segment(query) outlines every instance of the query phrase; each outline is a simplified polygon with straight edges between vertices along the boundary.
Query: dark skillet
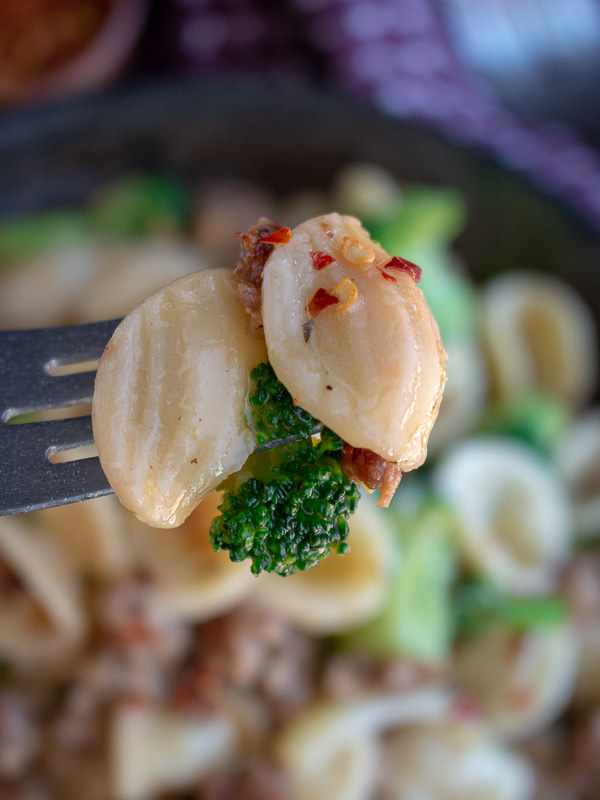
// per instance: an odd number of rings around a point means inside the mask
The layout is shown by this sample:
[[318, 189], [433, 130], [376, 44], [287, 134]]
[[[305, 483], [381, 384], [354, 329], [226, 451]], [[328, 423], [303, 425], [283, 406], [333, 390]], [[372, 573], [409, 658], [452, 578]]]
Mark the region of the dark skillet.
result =
[[52, 206], [83, 202], [92, 190], [125, 172], [161, 170], [183, 177], [190, 184], [217, 176], [239, 176], [265, 184], [280, 192], [327, 184], [342, 164], [359, 159], [377, 161], [403, 180], [452, 185], [465, 193], [470, 219], [458, 245], [477, 280], [509, 268], [535, 268], [562, 275], [583, 294], [600, 322], [600, 237], [557, 202], [539, 193], [514, 174], [491, 161], [428, 130], [382, 116], [369, 108], [340, 97], [317, 93], [305, 87], [245, 83], [205, 84], [181, 81], [128, 87], [108, 94], [92, 96], [0, 119], [0, 218]]

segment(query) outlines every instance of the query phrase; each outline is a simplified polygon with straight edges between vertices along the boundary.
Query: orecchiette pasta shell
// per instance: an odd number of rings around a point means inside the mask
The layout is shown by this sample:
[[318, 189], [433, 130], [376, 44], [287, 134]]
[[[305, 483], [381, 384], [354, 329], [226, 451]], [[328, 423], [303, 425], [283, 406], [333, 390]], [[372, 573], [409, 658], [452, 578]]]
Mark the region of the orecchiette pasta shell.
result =
[[[388, 270], [386, 279], [380, 270], [391, 258], [369, 238], [357, 219], [331, 214], [298, 225], [288, 243], [275, 248], [265, 267], [263, 285], [263, 322], [270, 362], [297, 404], [309, 411], [354, 447], [367, 448], [407, 470], [417, 467], [425, 460], [428, 436], [438, 412], [445, 381], [446, 357], [435, 322], [411, 274], [400, 270]], [[319, 289], [339, 295], [339, 302], [317, 313], [310, 303]], [[315, 269], [310, 251], [325, 253], [336, 259], [323, 269]], [[350, 286], [357, 297], [343, 288]]]
[[99, 263], [99, 254], [95, 246], [90, 245], [38, 255], [0, 276], [0, 316], [3, 328], [31, 328], [58, 325], [69, 321], [74, 310], [96, 277]]
[[482, 332], [490, 363], [493, 386], [499, 397], [509, 397], [535, 389], [547, 389], [571, 404], [578, 405], [588, 398], [595, 384], [597, 369], [595, 326], [590, 310], [572, 288], [562, 281], [547, 275], [519, 272], [502, 275], [486, 285], [481, 297], [481, 318]]
[[106, 578], [125, 572], [131, 564], [130, 546], [126, 532], [127, 516], [122, 507], [114, 496], [107, 496], [83, 502], [53, 508], [38, 512], [37, 517], [41, 524], [45, 526], [50, 536], [56, 539], [64, 550], [65, 557], [71, 561], [76, 569], [83, 574]]
[[276, 607], [297, 625], [310, 633], [325, 634], [341, 632], [373, 616], [381, 606], [385, 598], [390, 577], [389, 568], [393, 545], [393, 532], [389, 530], [385, 516], [381, 514], [364, 498], [349, 521], [350, 531], [349, 538], [350, 552], [345, 555], [333, 554], [312, 570], [291, 575], [283, 581], [280, 576], [264, 574], [258, 578], [256, 591], [269, 603]]
[[430, 436], [429, 445], [430, 452], [438, 452], [473, 429], [477, 423], [483, 412], [488, 392], [488, 382], [485, 362], [479, 347], [472, 339], [453, 339], [445, 345], [449, 354], [447, 374], [448, 378], [438, 416]]
[[151, 707], [122, 706], [114, 711], [110, 722], [109, 739], [109, 774], [113, 797], [117, 800], [145, 800], [164, 791], [188, 788], [212, 767], [232, 753], [235, 735], [231, 722], [219, 716], [195, 718]]
[[200, 621], [224, 613], [232, 607], [255, 585], [255, 578], [245, 564], [233, 563], [223, 551], [215, 552], [209, 541], [209, 527], [212, 519], [219, 515], [218, 506], [221, 501], [221, 493], [213, 492], [205, 498], [179, 528], [168, 532], [152, 529], [137, 523], [133, 527], [140, 562], [153, 576], [156, 591], [161, 603], [176, 615], [189, 620]]
[[255, 443], [245, 419], [250, 368], [267, 359], [264, 342], [247, 334], [247, 315], [234, 298], [230, 270], [215, 268], [181, 278], [154, 294], [129, 314], [116, 330], [99, 363], [93, 402], [94, 437], [103, 468], [120, 501], [146, 523], [156, 527], [173, 527], [182, 523], [192, 510], [225, 477], [240, 468], [253, 449]]
[[449, 709], [450, 697], [444, 690], [428, 689], [408, 694], [383, 695], [349, 703], [323, 703], [314, 705], [292, 722], [280, 735], [276, 748], [277, 755], [285, 767], [292, 782], [295, 800], [365, 800], [372, 796], [377, 775], [375, 760], [371, 757], [379, 734], [389, 728], [424, 721], [442, 719]]
[[499, 437], [483, 437], [455, 445], [434, 470], [435, 487], [457, 512], [458, 520], [457, 531], [465, 560], [478, 571], [488, 576], [509, 591], [526, 594], [547, 592], [553, 588], [558, 568], [570, 555], [572, 536], [572, 513], [565, 487], [551, 464], [545, 461], [534, 451], [520, 442]]
[[154, 239], [150, 241], [108, 246], [97, 246], [98, 260], [98, 274], [93, 284], [93, 290], [86, 293], [77, 307], [77, 318], [82, 321], [90, 321], [122, 317], [142, 302], [152, 293], [178, 278], [199, 270], [205, 266], [199, 251], [183, 241], [168, 239]]
[[600, 409], [596, 408], [577, 421], [566, 433], [559, 443], [555, 453], [555, 459], [567, 484], [573, 506], [576, 534], [582, 538], [597, 537], [600, 533]]
[[568, 626], [558, 626], [551, 629], [522, 633], [498, 627], [468, 638], [458, 647], [453, 662], [454, 677], [459, 687], [477, 702], [492, 730], [502, 736], [521, 738], [541, 730], [555, 719], [567, 704], [572, 694], [578, 665], [578, 645], [573, 631]]
[[10, 591], [0, 598], [2, 621], [0, 628], [0, 654], [11, 662], [26, 669], [51, 668], [69, 659], [81, 642], [86, 629], [86, 624], [76, 576], [72, 570], [64, 552], [42, 529], [35, 528], [18, 517], [13, 518], [1, 517], [0, 522], [0, 557], [21, 584], [14, 592]]
[[492, 740], [480, 726], [463, 722], [435, 723], [416, 725], [391, 735], [385, 742], [382, 768], [383, 780], [382, 800], [458, 800], [531, 800], [534, 784], [533, 770], [524, 760]]
[[71, 571], [62, 551], [42, 530], [36, 529], [17, 518], [1, 517], [0, 522], [0, 555], [18, 577], [27, 590], [36, 598], [48, 618], [64, 632], [77, 637], [83, 633], [85, 626], [78, 595], [79, 591], [76, 575]]

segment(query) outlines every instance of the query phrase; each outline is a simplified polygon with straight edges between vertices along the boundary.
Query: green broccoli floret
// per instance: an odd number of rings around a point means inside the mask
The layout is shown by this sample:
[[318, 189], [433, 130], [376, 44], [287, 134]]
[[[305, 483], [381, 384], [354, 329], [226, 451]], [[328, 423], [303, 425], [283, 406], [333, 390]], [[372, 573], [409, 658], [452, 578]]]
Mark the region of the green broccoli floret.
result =
[[255, 385], [249, 396], [249, 403], [259, 442], [263, 443], [291, 435], [302, 437], [298, 440], [252, 455], [241, 470], [228, 478], [220, 488], [224, 490], [223, 500], [219, 508], [221, 515], [211, 522], [210, 540], [215, 550], [228, 550], [230, 559], [235, 562], [252, 559], [252, 573], [275, 572], [284, 576], [314, 567], [333, 550], [339, 553], [347, 552], [348, 518], [354, 512], [359, 496], [359, 488], [346, 475], [339, 464], [345, 442], [329, 430], [324, 430], [319, 441], [313, 441], [310, 432], [319, 423], [306, 412], [294, 405], [291, 396], [275, 376], [269, 364], [261, 364], [250, 373]]
[[252, 422], [256, 435], [257, 443], [262, 444], [291, 436], [295, 436], [299, 438], [308, 438], [313, 431], [321, 424], [305, 410], [295, 405], [290, 394], [277, 377], [270, 363], [261, 363], [250, 372], [250, 377], [255, 385], [248, 395], [248, 402], [251, 412]]

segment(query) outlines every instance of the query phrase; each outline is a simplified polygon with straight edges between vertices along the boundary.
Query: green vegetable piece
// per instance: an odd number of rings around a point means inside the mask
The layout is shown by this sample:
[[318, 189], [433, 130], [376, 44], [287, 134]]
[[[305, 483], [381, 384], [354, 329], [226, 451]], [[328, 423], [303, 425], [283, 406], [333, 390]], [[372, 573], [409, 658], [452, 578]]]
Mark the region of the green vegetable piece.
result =
[[557, 397], [540, 391], [535, 391], [508, 400], [491, 409], [481, 423], [481, 429], [484, 434], [503, 435], [522, 440], [547, 456], [552, 454], [560, 438], [566, 431], [570, 422], [570, 411]]
[[345, 444], [342, 439], [327, 429], [322, 430], [320, 441], [314, 441], [310, 433], [319, 423], [308, 413], [294, 404], [291, 395], [278, 379], [269, 363], [261, 363], [250, 372], [252, 387], [248, 395], [249, 412], [259, 444], [294, 435], [298, 440], [250, 456], [241, 470], [228, 478], [220, 488], [225, 491], [219, 510], [222, 514], [213, 520], [210, 527], [210, 540], [215, 550], [228, 550], [230, 559], [236, 563], [250, 558], [252, 573], [275, 572], [284, 576], [314, 567], [332, 551], [342, 554], [347, 552], [348, 518], [354, 511], [359, 498], [359, 487], [347, 477], [339, 465]]
[[307, 438], [310, 434], [320, 423], [303, 409], [295, 405], [289, 392], [278, 379], [270, 363], [261, 363], [251, 371], [250, 377], [255, 385], [248, 395], [248, 403], [250, 407], [252, 421], [258, 443], [261, 444], [292, 435]]
[[80, 244], [90, 237], [90, 227], [84, 211], [72, 210], [50, 210], [15, 220], [6, 220], [0, 223], [0, 265], [9, 265], [29, 257], [37, 253], [61, 249]]
[[157, 175], [131, 175], [120, 180], [103, 189], [90, 205], [89, 211], [93, 227], [98, 234], [122, 238], [138, 237], [159, 233], [173, 233], [181, 230], [189, 218], [190, 210], [190, 199], [188, 191], [180, 181], [172, 177]]
[[420, 266], [423, 271], [420, 286], [438, 323], [443, 340], [475, 335], [477, 320], [477, 302], [475, 290], [469, 279], [459, 271], [450, 249], [450, 243], [462, 229], [466, 215], [465, 204], [460, 194], [452, 189], [416, 185], [406, 187], [396, 206], [382, 219], [370, 221], [368, 227], [372, 235], [387, 252], [407, 258]]
[[451, 585], [456, 569], [456, 555], [453, 543], [453, 518], [447, 508], [437, 501], [428, 499], [413, 517], [396, 517], [398, 549], [397, 562], [392, 568], [390, 588], [383, 608], [374, 618], [354, 630], [342, 639], [343, 646], [352, 649], [359, 649], [378, 657], [405, 656], [428, 662], [438, 663], [448, 656], [452, 638], [453, 626], [450, 598]]
[[466, 204], [461, 194], [456, 189], [413, 184], [404, 188], [396, 205], [382, 219], [369, 221], [369, 229], [386, 250], [388, 244], [406, 246], [413, 242], [432, 242], [445, 244], [455, 238], [464, 227], [466, 216]]
[[568, 616], [568, 611], [564, 601], [557, 597], [549, 596], [529, 596], [519, 597], [507, 595], [493, 583], [482, 579], [472, 579], [459, 585], [456, 590], [454, 604], [457, 636], [469, 636], [497, 625], [507, 626], [517, 631], [525, 631], [551, 628], [564, 623]]
[[250, 457], [240, 472], [230, 477], [220, 488], [226, 490], [220, 508], [221, 515], [213, 520], [210, 527], [210, 540], [215, 550], [228, 550], [230, 559], [236, 563], [250, 558], [252, 573], [274, 572], [284, 576], [313, 568], [332, 551], [344, 553], [349, 529], [347, 520], [354, 511], [359, 498], [359, 487], [348, 479], [338, 463], [345, 443], [327, 430], [316, 444], [309, 438], [256, 454]]

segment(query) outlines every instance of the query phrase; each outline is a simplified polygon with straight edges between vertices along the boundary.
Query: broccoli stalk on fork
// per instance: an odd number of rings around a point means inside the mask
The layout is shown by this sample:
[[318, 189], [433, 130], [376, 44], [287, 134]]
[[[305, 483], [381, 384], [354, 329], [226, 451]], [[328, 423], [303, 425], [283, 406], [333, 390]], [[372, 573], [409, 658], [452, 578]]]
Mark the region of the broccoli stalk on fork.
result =
[[228, 478], [220, 487], [225, 492], [219, 509], [222, 514], [211, 522], [210, 540], [215, 550], [228, 550], [230, 559], [235, 562], [252, 559], [252, 573], [275, 572], [284, 576], [314, 567], [332, 551], [347, 553], [348, 518], [354, 511], [359, 498], [359, 487], [347, 477], [340, 465], [345, 442], [326, 428], [317, 441], [310, 434], [319, 423], [309, 413], [294, 405], [291, 395], [277, 378], [269, 363], [261, 363], [249, 373], [254, 385], [247, 399], [259, 444], [294, 435], [298, 440], [250, 456], [241, 470]]

